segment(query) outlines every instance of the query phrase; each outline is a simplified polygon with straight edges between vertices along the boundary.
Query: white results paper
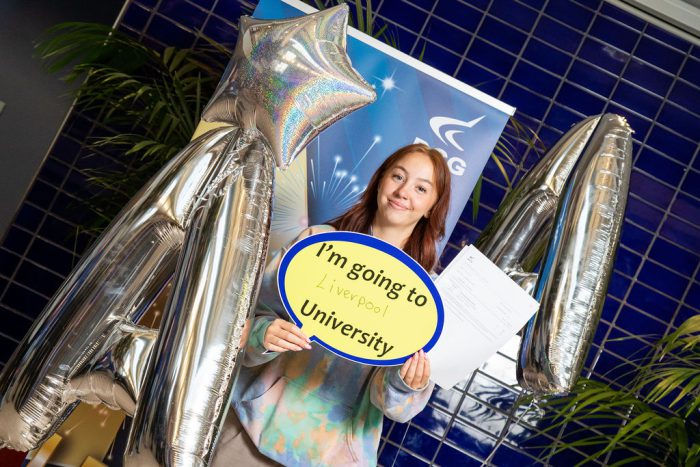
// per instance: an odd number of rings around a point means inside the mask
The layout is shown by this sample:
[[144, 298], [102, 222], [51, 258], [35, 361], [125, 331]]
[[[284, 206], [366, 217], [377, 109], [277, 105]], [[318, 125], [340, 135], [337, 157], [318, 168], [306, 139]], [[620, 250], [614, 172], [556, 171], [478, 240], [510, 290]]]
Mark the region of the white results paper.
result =
[[474, 246], [470, 245], [462, 250], [435, 281], [444, 306], [444, 324], [441, 336], [435, 346], [428, 352], [431, 368], [431, 379], [444, 388], [449, 389], [479, 367], [521, 329], [538, 309], [538, 303]]

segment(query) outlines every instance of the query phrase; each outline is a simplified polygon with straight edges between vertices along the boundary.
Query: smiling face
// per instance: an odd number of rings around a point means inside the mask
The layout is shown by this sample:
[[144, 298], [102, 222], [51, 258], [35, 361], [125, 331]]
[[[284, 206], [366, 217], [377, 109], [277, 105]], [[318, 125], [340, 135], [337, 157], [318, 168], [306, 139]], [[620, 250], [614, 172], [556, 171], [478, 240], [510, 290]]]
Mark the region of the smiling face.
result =
[[388, 168], [380, 180], [377, 196], [377, 210], [375, 218], [376, 224], [388, 227], [404, 227], [412, 230], [422, 217], [428, 217], [431, 209], [434, 205], [438, 196], [434, 174], [433, 163], [428, 155], [418, 152], [410, 152], [402, 157]]

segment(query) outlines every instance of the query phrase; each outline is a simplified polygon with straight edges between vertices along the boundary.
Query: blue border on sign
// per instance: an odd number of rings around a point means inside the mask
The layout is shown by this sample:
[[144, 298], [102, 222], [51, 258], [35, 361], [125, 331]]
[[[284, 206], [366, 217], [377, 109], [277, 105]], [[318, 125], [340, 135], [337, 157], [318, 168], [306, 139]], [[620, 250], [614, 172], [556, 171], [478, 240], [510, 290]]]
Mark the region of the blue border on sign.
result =
[[[390, 255], [410, 268], [426, 285], [436, 304], [438, 319], [435, 332], [423, 349], [426, 353], [434, 346], [441, 334], [444, 322], [444, 307], [438, 291], [429, 274], [410, 256], [398, 248], [384, 241], [369, 235], [353, 232], [337, 231], [333, 232], [324, 232], [312, 235], [297, 242], [288, 250], [282, 258], [277, 277], [278, 288], [281, 299], [287, 312], [296, 325], [301, 328], [302, 324], [292, 309], [288, 300], [284, 280], [288, 267], [294, 257], [303, 249], [316, 243], [332, 241], [343, 241], [365, 245]], [[365, 364], [380, 366], [391, 366], [401, 364], [410, 358], [413, 354], [390, 360], [384, 360], [366, 359], [345, 353], [324, 342], [316, 336], [311, 336], [311, 340], [317, 342], [329, 351], [349, 360]]]

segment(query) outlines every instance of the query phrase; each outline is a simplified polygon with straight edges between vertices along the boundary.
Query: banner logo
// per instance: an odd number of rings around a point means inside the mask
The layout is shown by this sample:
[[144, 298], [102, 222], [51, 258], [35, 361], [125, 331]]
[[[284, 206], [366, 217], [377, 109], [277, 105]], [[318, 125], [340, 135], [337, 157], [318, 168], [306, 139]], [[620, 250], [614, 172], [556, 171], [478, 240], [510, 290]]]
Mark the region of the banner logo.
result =
[[446, 145], [445, 138], [453, 146], [460, 151], [465, 151], [455, 140], [454, 137], [457, 133], [462, 135], [463, 131], [459, 129], [454, 129], [443, 131], [443, 127], [471, 128], [483, 119], [485, 115], [482, 116], [467, 122], [449, 117], [441, 116], [432, 117], [430, 120], [430, 126], [436, 136]]

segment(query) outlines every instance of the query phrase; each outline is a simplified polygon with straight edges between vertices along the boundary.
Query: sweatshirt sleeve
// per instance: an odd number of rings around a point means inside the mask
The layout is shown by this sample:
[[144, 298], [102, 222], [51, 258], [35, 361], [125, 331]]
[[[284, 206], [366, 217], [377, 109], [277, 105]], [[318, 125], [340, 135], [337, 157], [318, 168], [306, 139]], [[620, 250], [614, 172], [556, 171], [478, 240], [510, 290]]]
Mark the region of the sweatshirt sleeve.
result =
[[[378, 368], [374, 373], [370, 387], [370, 401], [389, 418], [400, 423], [406, 423], [425, 408], [433, 392], [434, 382], [430, 381], [424, 388], [416, 390], [407, 385], [400, 376], [400, 366]], [[433, 280], [437, 279], [437, 274], [431, 270], [430, 275]]]
[[383, 367], [376, 370], [373, 376], [370, 388], [370, 401], [389, 418], [400, 423], [407, 422], [425, 408], [434, 388], [434, 384], [431, 380], [424, 388], [416, 390], [407, 385], [402, 379], [399, 373], [401, 367]]
[[266, 351], [263, 345], [264, 336], [270, 324], [277, 318], [289, 320], [279, 295], [277, 276], [282, 257], [295, 243], [313, 234], [333, 230], [330, 226], [323, 225], [310, 227], [304, 230], [292, 241], [272, 254], [264, 272], [260, 289], [252, 327], [249, 337], [243, 362], [243, 366], [250, 367], [257, 366], [273, 360], [279, 353]]

